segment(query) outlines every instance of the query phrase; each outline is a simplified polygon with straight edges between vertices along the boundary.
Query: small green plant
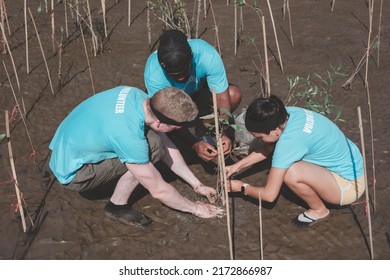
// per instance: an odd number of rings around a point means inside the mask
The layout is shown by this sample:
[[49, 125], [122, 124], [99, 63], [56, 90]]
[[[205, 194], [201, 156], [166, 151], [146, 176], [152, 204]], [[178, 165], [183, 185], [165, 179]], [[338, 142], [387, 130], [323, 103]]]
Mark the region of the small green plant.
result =
[[153, 1], [148, 1], [150, 9], [155, 16], [159, 20], [165, 24], [166, 28], [180, 30], [189, 37], [191, 37], [191, 33], [192, 29], [190, 21], [187, 15], [185, 4], [178, 0], [174, 0], [173, 3], [169, 0], [165, 0], [161, 1], [151, 0]]
[[303, 106], [309, 110], [315, 111], [328, 117], [334, 116], [333, 112], [337, 111], [333, 119], [334, 122], [340, 121], [341, 122], [346, 122], [341, 118], [343, 107], [331, 103], [332, 95], [331, 96], [333, 84], [334, 77], [339, 76], [347, 76], [342, 72], [340, 64], [336, 68], [330, 65], [330, 69], [326, 71], [326, 74], [321, 75], [315, 72], [313, 78], [310, 74], [306, 77], [302, 77], [298, 76], [288, 77], [289, 89], [287, 98], [284, 103], [287, 105], [293, 106], [298, 104]]

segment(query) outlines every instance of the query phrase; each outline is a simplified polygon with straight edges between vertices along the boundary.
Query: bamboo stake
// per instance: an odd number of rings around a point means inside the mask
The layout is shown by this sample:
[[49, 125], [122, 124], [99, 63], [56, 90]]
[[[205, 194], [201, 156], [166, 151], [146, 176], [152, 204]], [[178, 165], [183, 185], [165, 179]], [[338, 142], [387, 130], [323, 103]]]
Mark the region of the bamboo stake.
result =
[[377, 67], [379, 70], [380, 58], [380, 47], [382, 26], [382, 20], [383, 4], [383, 0], [381, 0], [380, 7], [379, 19], [378, 28], [378, 37], [377, 50], [378, 48], [377, 55]]
[[265, 56], [266, 75], [266, 81], [267, 85], [266, 90], [266, 97], [269, 97], [271, 94], [270, 84], [269, 69], [268, 55], [267, 48], [266, 27], [265, 29], [265, 20], [264, 16], [261, 16], [261, 19], [263, 31], [264, 50]]
[[67, 39], [69, 37], [68, 22], [67, 6], [67, 0], [64, 0], [64, 9], [65, 25], [65, 29]]
[[240, 29], [242, 33], [244, 30], [244, 24], [243, 13], [243, 9], [244, 8], [240, 7]]
[[372, 111], [371, 104], [371, 100], [370, 95], [369, 86], [367, 83], [366, 89], [367, 93], [367, 97], [369, 113], [370, 130], [371, 142], [372, 165], [373, 187], [373, 207], [374, 213], [376, 210], [376, 178], [375, 159], [374, 139], [373, 124]]
[[22, 203], [20, 190], [18, 186], [18, 182], [15, 167], [13, 154], [10, 136], [9, 121], [9, 117], [8, 110], [5, 110], [5, 117], [6, 133], [8, 140], [8, 148], [10, 163], [14, 181], [14, 185], [16, 193], [18, 206], [21, 218], [23, 230], [26, 234], [27, 228], [25, 218], [24, 211]]
[[89, 2], [89, 0], [87, 0], [86, 3], [87, 3], [87, 7], [88, 17], [90, 28], [92, 32], [91, 33], [92, 38], [93, 54], [96, 58], [98, 51], [98, 49], [96, 37], [93, 31], [93, 25], [91, 13]]
[[89, 72], [92, 86], [93, 93], [95, 94], [94, 82], [93, 79], [90, 63], [88, 55], [88, 53], [86, 45], [84, 36], [83, 31], [81, 25], [80, 26], [80, 30], [82, 39], [84, 46], [85, 53], [88, 65]]
[[290, 37], [290, 39], [292, 47], [294, 47], [293, 33], [292, 29], [291, 16], [290, 9], [289, 0], [287, 0], [287, 9], [289, 20]]
[[207, 0], [204, 0], [203, 5], [204, 3], [204, 19], [208, 18], [207, 17]]
[[195, 34], [195, 38], [199, 38], [199, 25], [200, 19], [201, 7], [202, 5], [201, 0], [197, 0], [198, 5], [197, 7], [196, 24]]
[[131, 0], [128, 0], [128, 25], [130, 28], [131, 22]]
[[26, 110], [23, 96], [21, 92], [19, 78], [17, 72], [17, 71], [14, 60], [9, 44], [5, 33], [3, 24], [0, 24], [0, 26], [3, 36], [3, 40], [8, 51], [11, 61], [15, 75], [16, 80], [18, 88], [18, 91], [21, 98], [23, 109], [23, 114], [26, 115]]
[[334, 10], [335, 0], [332, 0], [331, 7], [331, 11], [333, 11]]
[[342, 86], [344, 89], [348, 89], [351, 90], [352, 88], [352, 83], [358, 73], [364, 65], [366, 61], [366, 57], [370, 55], [370, 53], [376, 48], [374, 47], [378, 44], [375, 44], [375, 40], [377, 40], [378, 36], [376, 36], [373, 40], [371, 44], [372, 47], [366, 51], [361, 59], [358, 64], [355, 70], [347, 80]]
[[52, 42], [53, 52], [54, 54], [56, 50], [55, 41], [55, 21], [54, 4], [54, 0], [51, 0], [51, 16], [50, 14], [51, 20], [51, 24], [52, 32], [51, 36]]
[[[4, 21], [5, 21], [4, 17], [3, 6], [3, 0], [0, 0], [0, 25], [3, 26], [4, 26]], [[6, 45], [4, 39], [3, 42], [3, 54], [6, 54]]]
[[1, 12], [5, 14], [4, 21], [6, 23], [8, 32], [8, 35], [11, 35], [11, 32], [8, 18], [7, 14], [7, 10], [5, 5], [5, 1], [3, 0], [2, 5], [2, 9], [3, 11]]
[[[369, 54], [371, 47], [371, 38], [372, 28], [373, 14], [374, 0], [369, 0], [369, 30], [367, 46], [367, 51]], [[365, 87], [367, 87], [368, 79], [369, 58], [371, 56], [367, 55], [366, 57], [366, 61], [365, 78]]]
[[287, 0], [283, 0], [282, 12], [283, 16], [283, 20], [287, 19], [286, 18], [287, 3]]
[[26, 50], [26, 69], [28, 75], [30, 73], [29, 66], [29, 54], [28, 37], [28, 33], [27, 16], [27, 0], [24, 0], [24, 16], [25, 28], [25, 32]]
[[[9, 73], [4, 62], [5, 61], [2, 61], [3, 65], [4, 68], [10, 85], [11, 91], [12, 91], [15, 103], [19, 110], [20, 110], [20, 106], [18, 100], [17, 100], [15, 92], [12, 84], [10, 78]], [[32, 150], [32, 154], [34, 154], [36, 153], [31, 138], [26, 122], [25, 117], [22, 113], [21, 116], [21, 118], [25, 128], [29, 142], [31, 146]]]
[[284, 73], [283, 64], [280, 49], [277, 34], [274, 19], [270, 2], [271, 1], [267, 0], [267, 2], [271, 19], [274, 35], [276, 43], [279, 59], [281, 70], [282, 73]]
[[262, 206], [261, 193], [259, 190], [259, 204], [258, 208], [259, 214], [259, 222], [260, 240], [259, 239], [260, 244], [261, 260], [265, 259], [264, 258], [263, 251], [263, 237], [262, 220]]
[[152, 45], [151, 28], [150, 19], [150, 3], [151, 2], [147, 1], [147, 20], [146, 24], [147, 28], [148, 44], [150, 49], [151, 49]]
[[366, 211], [368, 222], [369, 229], [370, 247], [371, 258], [373, 261], [374, 257], [374, 251], [373, 244], [372, 231], [371, 216], [369, 202], [369, 192], [367, 182], [367, 173], [366, 168], [365, 151], [364, 138], [362, 120], [361, 114], [361, 110], [360, 106], [357, 108], [358, 112], [359, 124], [361, 140], [362, 151], [364, 168], [365, 187], [366, 199]]
[[225, 195], [227, 220], [228, 234], [231, 261], [234, 259], [233, 248], [231, 228], [230, 215], [229, 199], [228, 195], [227, 184], [227, 180], [225, 164], [223, 149], [222, 139], [221, 134], [219, 128], [219, 117], [217, 105], [217, 101], [216, 96], [215, 87], [212, 88], [213, 107], [214, 111], [215, 131], [217, 144], [218, 156], [220, 167], [219, 165], [220, 170], [221, 180], [223, 187], [224, 193]]
[[220, 45], [218, 29], [219, 29], [217, 25], [217, 24], [214, 12], [213, 6], [211, 0], [209, 0], [209, 3], [213, 18], [214, 24], [215, 34], [217, 42], [217, 46], [219, 55], [223, 55], [221, 53], [221, 49]]
[[238, 7], [234, 6], [234, 54], [236, 57], [237, 53], [237, 47], [238, 41], [237, 36], [238, 38], [237, 23], [237, 8]]
[[51, 79], [50, 74], [49, 68], [48, 66], [44, 52], [40, 38], [36, 25], [35, 21], [31, 12], [30, 8], [28, 8], [29, 13], [32, 20], [33, 24], [37, 37], [40, 47], [43, 58], [46, 68], [48, 76], [50, 87], [53, 95], [55, 95]]
[[106, 16], [106, 2], [105, 0], [101, 0], [102, 11], [103, 17], [104, 28], [105, 34], [106, 39], [108, 36], [107, 31]]

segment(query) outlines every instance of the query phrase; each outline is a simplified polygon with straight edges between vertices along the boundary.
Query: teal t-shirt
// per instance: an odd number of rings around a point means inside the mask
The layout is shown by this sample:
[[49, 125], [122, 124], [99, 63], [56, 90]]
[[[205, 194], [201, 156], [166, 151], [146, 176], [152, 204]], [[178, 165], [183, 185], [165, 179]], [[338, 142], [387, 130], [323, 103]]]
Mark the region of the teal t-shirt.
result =
[[324, 167], [333, 172], [348, 180], [353, 180], [363, 176], [363, 161], [362, 156], [357, 146], [343, 134], [343, 132], [330, 120], [321, 114], [301, 108], [295, 107], [287, 107], [287, 111], [289, 116], [286, 127], [276, 145], [272, 160], [272, 166], [278, 168], [289, 168], [293, 163], [301, 160], [315, 164]]
[[49, 146], [52, 151], [49, 166], [61, 184], [69, 184], [75, 176], [77, 170], [85, 164], [90, 163], [96, 163], [106, 159], [116, 158], [117, 157], [123, 162], [142, 164], [149, 162], [149, 153], [148, 144], [144, 133], [145, 119], [142, 103], [148, 97], [146, 93], [134, 87], [121, 86], [99, 93], [87, 99], [77, 106], [62, 122], [56, 132]]
[[203, 40], [199, 39], [192, 39], [188, 41], [193, 53], [192, 66], [192, 71], [188, 80], [184, 82], [178, 82], [171, 78], [165, 72], [159, 63], [156, 51], [150, 55], [146, 63], [144, 74], [144, 80], [147, 91], [150, 96], [154, 94], [159, 90], [168, 87], [175, 87], [181, 89], [191, 96], [195, 93], [207, 83], [210, 91], [211, 92], [214, 86], [217, 94], [225, 91], [228, 87], [228, 82], [224, 65], [220, 56], [214, 47]]

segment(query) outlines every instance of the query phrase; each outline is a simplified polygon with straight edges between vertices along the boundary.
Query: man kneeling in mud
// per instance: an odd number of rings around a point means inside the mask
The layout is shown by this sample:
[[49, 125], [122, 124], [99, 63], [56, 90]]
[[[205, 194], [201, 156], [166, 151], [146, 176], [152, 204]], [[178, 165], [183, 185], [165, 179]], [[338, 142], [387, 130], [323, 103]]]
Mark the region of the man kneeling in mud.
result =
[[190, 213], [198, 217], [207, 218], [222, 216], [223, 210], [213, 205], [200, 202], [193, 202], [184, 197], [171, 185], [164, 180], [153, 164], [161, 159], [176, 174], [193, 187], [195, 192], [208, 198], [210, 203], [214, 203], [216, 199], [216, 192], [213, 188], [203, 185], [188, 167], [179, 151], [164, 133], [173, 131], [188, 125], [197, 117], [198, 110], [195, 104], [187, 94], [180, 90], [172, 87], [163, 89], [150, 98], [147, 94], [137, 88], [126, 86], [120, 86], [99, 93], [87, 99], [76, 107], [61, 123], [52, 140], [49, 147], [52, 151], [50, 162], [50, 167], [57, 179], [66, 189], [79, 192], [95, 190], [112, 180], [119, 179], [112, 195], [104, 210], [107, 215], [124, 223], [143, 228], [149, 226], [154, 220], [132, 208], [128, 203], [129, 198], [138, 184], [144, 186], [152, 196], [171, 208]]

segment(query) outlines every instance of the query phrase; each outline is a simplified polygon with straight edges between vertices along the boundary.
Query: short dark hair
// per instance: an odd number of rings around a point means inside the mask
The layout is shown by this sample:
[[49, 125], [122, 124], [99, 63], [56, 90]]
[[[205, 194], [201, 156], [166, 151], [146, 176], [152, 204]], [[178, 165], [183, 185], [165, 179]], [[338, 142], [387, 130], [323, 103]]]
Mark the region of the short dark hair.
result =
[[269, 98], [257, 98], [251, 103], [247, 109], [245, 116], [245, 126], [249, 132], [254, 132], [268, 134], [275, 129], [284, 123], [288, 118], [288, 113], [283, 103], [279, 98], [272, 94]]
[[159, 46], [157, 52], [158, 59], [160, 64], [168, 74], [173, 73], [181, 72], [188, 67], [192, 60], [192, 51], [185, 34], [178, 30], [171, 29], [165, 32], [161, 37]]

